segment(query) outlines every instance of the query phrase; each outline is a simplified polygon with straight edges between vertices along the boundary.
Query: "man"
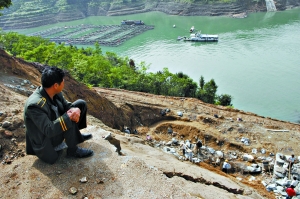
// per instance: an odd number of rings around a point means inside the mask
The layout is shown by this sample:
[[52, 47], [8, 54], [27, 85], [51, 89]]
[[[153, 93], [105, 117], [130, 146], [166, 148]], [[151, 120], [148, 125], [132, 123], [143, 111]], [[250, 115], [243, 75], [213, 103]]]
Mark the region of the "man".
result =
[[167, 133], [170, 135], [172, 135], [173, 131], [172, 127], [170, 125], [167, 130]]
[[31, 96], [27, 100], [24, 107], [24, 118], [26, 129], [26, 153], [30, 155], [35, 155], [45, 162], [52, 164], [58, 159], [58, 153], [55, 149], [62, 144], [64, 140], [68, 147], [67, 151], [67, 155], [72, 157], [83, 158], [93, 155], [93, 151], [88, 149], [78, 147], [77, 144], [81, 143], [86, 140], [91, 138], [92, 134], [87, 134], [85, 135], [81, 134], [79, 130], [87, 127], [86, 120], [87, 106], [85, 100], [78, 100], [73, 103], [68, 102], [62, 95], [62, 91], [64, 87], [64, 78], [65, 74], [63, 70], [55, 67], [46, 67], [42, 73], [41, 81], [42, 86], [37, 88]]
[[289, 166], [288, 164], [288, 169], [292, 169], [293, 163], [294, 165], [295, 159], [294, 155], [293, 153], [289, 159], [288, 158]]
[[150, 135], [148, 133], [146, 136], [146, 140], [148, 141], [152, 141], [152, 139]]
[[197, 154], [201, 154], [201, 150], [202, 144], [201, 140], [198, 140], [196, 144], [196, 152]]
[[228, 173], [228, 171], [231, 167], [231, 165], [229, 164], [227, 159], [226, 159], [223, 164], [222, 169], [223, 172]]
[[180, 145], [182, 152], [183, 156], [185, 156], [186, 148], [186, 146], [184, 142], [183, 141]]
[[290, 187], [294, 188], [297, 187], [299, 181], [298, 181], [296, 176], [294, 176], [292, 181]]
[[296, 193], [293, 187], [290, 187], [286, 189], [286, 193], [287, 193], [286, 199], [292, 199], [294, 195], [295, 197], [296, 195]]
[[185, 152], [186, 155], [185, 155], [188, 159], [188, 160], [192, 162], [193, 160], [192, 161], [193, 155], [193, 151], [189, 148], [187, 148]]

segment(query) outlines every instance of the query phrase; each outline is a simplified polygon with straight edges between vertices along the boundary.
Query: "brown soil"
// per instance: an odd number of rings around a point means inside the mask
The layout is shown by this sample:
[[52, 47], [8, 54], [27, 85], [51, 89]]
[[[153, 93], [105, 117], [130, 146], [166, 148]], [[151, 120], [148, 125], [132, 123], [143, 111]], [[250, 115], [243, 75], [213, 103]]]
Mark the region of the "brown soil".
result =
[[[36, 158], [25, 154], [25, 134], [23, 118], [23, 105], [28, 95], [28, 91], [35, 90], [28, 85], [21, 86], [25, 91], [16, 88], [25, 80], [30, 80], [34, 86], [39, 84], [41, 65], [27, 62], [10, 56], [0, 49], [0, 88], [2, 95], [0, 99], [1, 104], [0, 113], [0, 142], [1, 172], [0, 189], [2, 198], [85, 198], [156, 198], [217, 198], [221, 195], [225, 198], [275, 198], [273, 193], [267, 192], [261, 181], [271, 175], [268, 171], [262, 175], [256, 175], [254, 181], [248, 180], [251, 175], [240, 172], [226, 174], [221, 171], [219, 165], [212, 164], [211, 160], [206, 160], [198, 165], [185, 161], [180, 161], [172, 156], [152, 147], [151, 143], [145, 142], [145, 135], [149, 134], [157, 141], [169, 141], [173, 137], [182, 140], [190, 139], [193, 143], [197, 137], [203, 140], [204, 144], [217, 150], [221, 150], [225, 153], [232, 151], [238, 153], [238, 159], [231, 162], [242, 162], [241, 155], [245, 153], [251, 154], [252, 149], [266, 149], [266, 154], [258, 153], [255, 157], [255, 162], [259, 162], [258, 157], [279, 152], [288, 155], [300, 151], [299, 140], [300, 125], [262, 117], [255, 114], [229, 108], [207, 104], [195, 99], [160, 96], [150, 94], [114, 89], [104, 89], [100, 88], [88, 89], [67, 75], [64, 94], [71, 101], [80, 98], [85, 99], [89, 104], [88, 128], [83, 132], [93, 132], [94, 139], [84, 142], [82, 146], [91, 148], [96, 152], [93, 157], [83, 160], [65, 159], [65, 150], [55, 165], [47, 165]], [[118, 156], [115, 152], [115, 148], [101, 137], [111, 132], [121, 142], [123, 156]], [[134, 136], [125, 135], [122, 131], [124, 126], [128, 126], [132, 129], [137, 129], [139, 134]], [[244, 145], [239, 139], [246, 136], [251, 142], [249, 146]], [[177, 134], [173, 136], [167, 134], [167, 129], [170, 125]], [[167, 108], [171, 111], [164, 116], [160, 116], [160, 111]], [[77, 188], [77, 194], [73, 195], [68, 191], [72, 187]], [[89, 179], [87, 183], [82, 183], [78, 180], [85, 176]], [[12, 125], [7, 128], [2, 127], [5, 121], [9, 121]], [[177, 115], [178, 111], [184, 112], [182, 118]], [[273, 130], [288, 130], [288, 132], [282, 132]], [[236, 121], [240, 117], [244, 121]], [[242, 178], [240, 182], [236, 177]], [[218, 114], [218, 119], [213, 115]]]

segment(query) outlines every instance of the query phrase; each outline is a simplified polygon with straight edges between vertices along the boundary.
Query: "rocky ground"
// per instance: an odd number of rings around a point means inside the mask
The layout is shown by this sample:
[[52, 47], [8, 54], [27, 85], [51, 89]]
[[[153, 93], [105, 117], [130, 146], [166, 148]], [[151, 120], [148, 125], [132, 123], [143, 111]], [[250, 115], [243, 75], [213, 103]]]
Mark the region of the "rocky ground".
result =
[[[99, 88], [89, 89], [67, 76], [64, 94], [71, 101], [77, 98], [84, 98], [89, 104], [88, 128], [83, 131], [92, 133], [94, 137], [81, 145], [93, 149], [96, 155], [85, 159], [79, 159], [66, 158], [64, 150], [55, 165], [47, 165], [33, 156], [27, 156], [25, 152], [25, 132], [23, 118], [23, 105], [28, 96], [39, 84], [41, 65], [24, 61], [10, 56], [0, 50], [0, 115], [0, 155], [1, 161], [0, 198], [206, 198], [256, 198], [275, 198], [275, 193], [267, 191], [261, 181], [270, 181], [273, 175], [269, 169], [255, 175], [243, 171], [241, 165], [261, 164], [263, 160], [278, 152], [287, 155], [293, 153], [298, 157], [300, 133], [300, 125], [263, 117], [255, 114], [213, 105], [206, 104], [196, 99], [159, 96], [148, 94], [115, 89], [105, 89]], [[180, 157], [181, 153], [177, 144], [166, 144], [173, 138], [179, 141], [188, 140], [195, 143], [195, 138], [202, 140], [204, 147], [199, 164], [184, 160], [180, 160], [173, 154], [164, 151], [165, 147], [174, 148]], [[102, 137], [110, 133], [121, 142], [123, 155], [119, 156], [115, 151], [115, 147]], [[230, 174], [222, 173], [220, 166], [226, 157], [235, 168]], [[122, 131], [125, 125], [138, 130], [138, 135], [126, 134]], [[208, 148], [223, 152], [224, 156], [219, 158], [220, 162], [216, 161], [217, 157], [210, 154]], [[244, 154], [251, 154], [254, 159], [249, 162], [243, 159]], [[170, 125], [175, 133], [171, 136], [166, 131]], [[152, 142], [144, 141], [147, 133], [153, 138]], [[170, 109], [165, 116], [161, 116], [161, 110]], [[242, 138], [248, 138], [249, 144], [242, 143]], [[253, 148], [258, 151], [253, 154]], [[243, 121], [236, 121], [239, 117]], [[183, 116], [178, 116], [179, 111]]]

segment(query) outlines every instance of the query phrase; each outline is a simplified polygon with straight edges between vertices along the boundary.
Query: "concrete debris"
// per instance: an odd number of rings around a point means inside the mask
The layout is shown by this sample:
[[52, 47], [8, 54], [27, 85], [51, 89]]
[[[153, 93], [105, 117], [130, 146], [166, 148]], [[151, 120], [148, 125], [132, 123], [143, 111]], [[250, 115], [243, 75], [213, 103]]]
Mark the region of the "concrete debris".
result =
[[222, 151], [216, 151], [215, 153], [217, 157], [222, 158], [224, 157], [224, 155]]
[[261, 173], [262, 171], [262, 167], [261, 167], [257, 164], [252, 164], [251, 166], [247, 166], [244, 171], [244, 172], [253, 173]]
[[168, 146], [171, 146], [173, 142], [171, 141], [168, 142], [164, 145]]
[[254, 181], [256, 178], [254, 176], [250, 176], [249, 181]]
[[179, 111], [178, 113], [177, 111], [177, 115], [181, 117], [183, 116], [183, 113]]
[[179, 145], [179, 143], [177, 139], [176, 138], [172, 138], [172, 144], [175, 145]]
[[[291, 183], [295, 184], [295, 188], [294, 188], [297, 194], [297, 198], [299, 198], [300, 194], [300, 187], [298, 181], [299, 178], [300, 180], [300, 170], [297, 169], [300, 168], [300, 163], [294, 164], [290, 170], [288, 166], [289, 164], [288, 160], [289, 156], [286, 156], [280, 153], [277, 153], [276, 156], [275, 164], [273, 168], [274, 171], [273, 174], [271, 182], [268, 183], [264, 181], [262, 183], [266, 188], [268, 191], [272, 191], [276, 194], [278, 198], [286, 197], [287, 193], [284, 191], [289, 187], [293, 184]], [[295, 178], [294, 182], [291, 181]]]
[[208, 149], [207, 147], [208, 152], [212, 154], [216, 153], [215, 152], [215, 150], [214, 149], [209, 147]]
[[244, 161], [252, 162], [254, 159], [254, 157], [253, 156], [248, 154], [244, 154], [242, 157]]
[[248, 146], [249, 144], [250, 146], [250, 142], [249, 138], [246, 138], [242, 137], [241, 142]]
[[253, 148], [255, 149], [252, 149], [252, 153], [255, 154], [257, 154], [257, 149]]

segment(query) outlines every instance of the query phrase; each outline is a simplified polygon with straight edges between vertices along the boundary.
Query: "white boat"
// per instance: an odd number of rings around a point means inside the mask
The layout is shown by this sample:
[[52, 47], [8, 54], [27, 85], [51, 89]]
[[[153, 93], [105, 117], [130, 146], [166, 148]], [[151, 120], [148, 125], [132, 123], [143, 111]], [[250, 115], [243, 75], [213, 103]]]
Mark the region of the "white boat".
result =
[[184, 37], [178, 36], [178, 40], [188, 41], [201, 42], [217, 42], [218, 40], [218, 35], [201, 34], [201, 32], [196, 32], [198, 33], [194, 33], [190, 34], [190, 37]]
[[194, 28], [195, 29], [193, 25], [190, 29], [190, 33], [194, 32]]

